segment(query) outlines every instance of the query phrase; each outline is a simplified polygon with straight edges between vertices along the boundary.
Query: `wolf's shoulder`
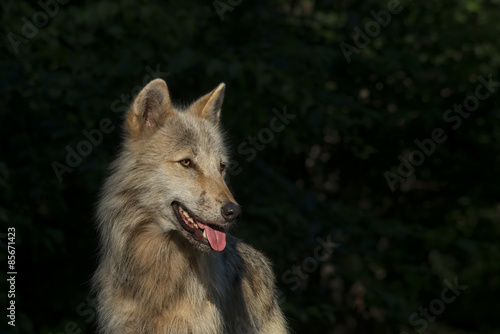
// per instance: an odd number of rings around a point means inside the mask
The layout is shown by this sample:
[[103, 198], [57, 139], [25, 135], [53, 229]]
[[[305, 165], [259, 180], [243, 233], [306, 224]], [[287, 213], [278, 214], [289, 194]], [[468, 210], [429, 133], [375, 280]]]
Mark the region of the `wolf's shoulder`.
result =
[[261, 251], [247, 243], [237, 238], [231, 236], [229, 241], [230, 247], [230, 252], [239, 257], [243, 260], [252, 264], [266, 266], [271, 266], [271, 263], [266, 255]]
[[245, 277], [251, 277], [262, 282], [274, 282], [274, 275], [271, 262], [263, 252], [248, 244], [236, 238], [231, 237], [230, 246], [226, 255], [228, 262], [237, 273]]
[[[282, 315], [277, 302], [277, 292], [275, 286], [275, 278], [270, 261], [262, 252], [238, 239], [232, 239], [228, 245], [230, 246], [227, 254], [228, 258], [226, 262], [231, 268], [229, 300], [231, 300], [233, 311], [231, 308], [229, 318], [241, 319], [237, 317], [250, 311], [249, 318], [243, 318], [243, 322], [247, 324], [246, 329], [251, 323], [252, 333], [285, 333], [285, 330], [276, 330], [286, 328], [285, 320]], [[241, 333], [241, 323], [236, 323], [237, 328], [234, 332]]]

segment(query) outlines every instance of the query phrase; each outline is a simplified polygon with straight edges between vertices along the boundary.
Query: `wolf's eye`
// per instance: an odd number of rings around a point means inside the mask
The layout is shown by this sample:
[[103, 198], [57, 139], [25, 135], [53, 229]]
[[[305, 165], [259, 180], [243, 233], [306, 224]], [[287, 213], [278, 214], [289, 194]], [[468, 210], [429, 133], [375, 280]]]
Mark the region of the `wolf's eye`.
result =
[[179, 161], [182, 166], [187, 167], [191, 167], [192, 163], [190, 159], [184, 159]]
[[221, 163], [220, 166], [220, 171], [221, 173], [225, 170], [226, 166], [226, 164], [225, 163]]

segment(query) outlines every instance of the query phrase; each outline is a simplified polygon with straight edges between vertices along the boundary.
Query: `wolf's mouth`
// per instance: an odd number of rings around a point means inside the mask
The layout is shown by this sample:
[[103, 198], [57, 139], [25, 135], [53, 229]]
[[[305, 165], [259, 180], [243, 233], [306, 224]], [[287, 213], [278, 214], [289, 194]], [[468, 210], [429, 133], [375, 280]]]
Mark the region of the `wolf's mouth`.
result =
[[224, 250], [226, 246], [226, 233], [223, 227], [217, 225], [204, 223], [192, 214], [185, 208], [181, 206], [178, 202], [174, 202], [172, 205], [177, 218], [180, 224], [184, 229], [191, 234], [196, 241], [209, 245], [213, 250], [220, 251]]

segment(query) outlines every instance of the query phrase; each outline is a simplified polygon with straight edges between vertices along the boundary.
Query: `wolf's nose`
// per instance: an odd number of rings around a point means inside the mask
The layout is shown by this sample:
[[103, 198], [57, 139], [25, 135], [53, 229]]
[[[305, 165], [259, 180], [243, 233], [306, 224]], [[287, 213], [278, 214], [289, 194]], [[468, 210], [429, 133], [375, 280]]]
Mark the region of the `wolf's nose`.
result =
[[223, 217], [227, 222], [231, 222], [233, 221], [240, 215], [241, 211], [241, 207], [238, 205], [232, 202], [226, 202], [221, 208], [221, 212]]

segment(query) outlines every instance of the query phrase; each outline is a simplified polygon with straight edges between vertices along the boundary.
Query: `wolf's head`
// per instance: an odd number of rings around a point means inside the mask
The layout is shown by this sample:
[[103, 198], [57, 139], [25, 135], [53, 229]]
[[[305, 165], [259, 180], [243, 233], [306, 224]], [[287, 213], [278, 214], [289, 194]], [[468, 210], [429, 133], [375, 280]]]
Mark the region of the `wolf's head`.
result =
[[[228, 162], [228, 158], [219, 122], [225, 87], [222, 83], [214, 90], [196, 101], [186, 108], [179, 109], [172, 105], [167, 86], [164, 80], [157, 79], [150, 82], [136, 97], [126, 117], [125, 126], [125, 159], [120, 162], [128, 164], [127, 168], [127, 182], [133, 189], [136, 204], [159, 217], [161, 228], [166, 232], [174, 230], [179, 232], [197, 248], [204, 251], [222, 251], [226, 245], [226, 234], [228, 226], [235, 221], [241, 210], [235, 201], [224, 180], [225, 168]], [[126, 180], [118, 181], [123, 185]]]

